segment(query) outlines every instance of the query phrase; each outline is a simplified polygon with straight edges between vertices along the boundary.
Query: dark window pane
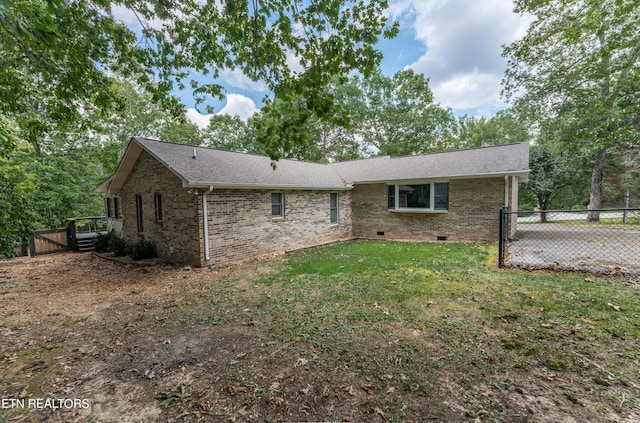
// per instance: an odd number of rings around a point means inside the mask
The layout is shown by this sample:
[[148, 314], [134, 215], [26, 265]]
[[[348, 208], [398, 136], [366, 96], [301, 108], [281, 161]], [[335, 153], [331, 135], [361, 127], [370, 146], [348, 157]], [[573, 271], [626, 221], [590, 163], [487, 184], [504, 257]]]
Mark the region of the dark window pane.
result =
[[115, 216], [113, 216], [117, 219], [120, 219], [122, 216], [121, 204], [121, 200], [119, 197], [115, 197], [114, 200], [114, 209]]
[[106, 213], [108, 218], [114, 217], [113, 216], [113, 198], [106, 198]]
[[271, 195], [272, 211], [272, 217], [282, 217], [283, 215], [283, 194], [281, 193], [272, 193]]
[[335, 224], [339, 223], [338, 222], [338, 194], [336, 193], [330, 193], [330, 223]]
[[394, 185], [389, 185], [388, 188], [388, 209], [395, 209], [395, 190], [396, 186]]
[[144, 232], [143, 223], [142, 201], [142, 197], [141, 195], [137, 195], [135, 196], [136, 202], [136, 208], [137, 220], [138, 232], [140, 233]]
[[161, 222], [163, 219], [162, 194], [156, 194], [155, 197], [156, 220], [156, 221]]
[[422, 184], [420, 185], [399, 185], [399, 206], [403, 208], [430, 208], [430, 184]]
[[437, 210], [448, 210], [448, 183], [435, 183], [434, 186], [434, 208]]

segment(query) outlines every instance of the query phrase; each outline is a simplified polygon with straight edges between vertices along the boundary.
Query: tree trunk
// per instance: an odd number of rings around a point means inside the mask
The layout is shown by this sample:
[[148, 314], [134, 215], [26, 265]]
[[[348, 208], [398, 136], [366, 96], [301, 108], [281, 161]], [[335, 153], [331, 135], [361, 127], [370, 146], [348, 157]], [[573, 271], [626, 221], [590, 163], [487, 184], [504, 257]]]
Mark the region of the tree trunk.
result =
[[601, 207], [602, 185], [604, 168], [606, 156], [606, 148], [602, 148], [597, 151], [594, 165], [592, 173], [592, 180], [590, 194], [589, 212], [587, 216], [587, 222], [599, 222], [599, 210]]
[[540, 219], [541, 223], [547, 223], [547, 210], [549, 203], [549, 194], [547, 193], [537, 193], [539, 209], [540, 209]]

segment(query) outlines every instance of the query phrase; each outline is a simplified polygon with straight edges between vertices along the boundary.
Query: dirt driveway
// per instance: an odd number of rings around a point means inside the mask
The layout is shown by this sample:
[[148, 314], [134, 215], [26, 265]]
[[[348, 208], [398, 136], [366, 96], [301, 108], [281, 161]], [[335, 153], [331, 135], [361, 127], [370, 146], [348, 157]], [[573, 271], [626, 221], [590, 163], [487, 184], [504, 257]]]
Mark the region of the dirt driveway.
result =
[[[192, 386], [199, 378], [219, 381], [231, 391], [236, 388], [227, 379], [228, 363], [238, 359], [250, 349], [262, 349], [264, 345], [255, 328], [237, 321], [223, 325], [201, 324], [182, 324], [168, 321], [167, 315], [192, 304], [182, 294], [189, 292], [205, 296], [194, 283], [205, 271], [173, 268], [153, 261], [142, 264], [124, 264], [101, 259], [89, 253], [77, 254], [60, 254], [0, 262], [0, 314], [2, 343], [0, 351], [2, 379], [0, 394], [3, 400], [0, 421], [4, 422], [2, 412], [9, 413], [6, 421], [85, 421], [130, 422], [167, 421], [177, 419], [166, 412], [166, 406], [192, 395], [202, 398], [204, 403], [216, 404], [223, 420], [239, 416], [226, 401], [234, 398], [222, 389], [193, 392]], [[216, 417], [200, 407], [195, 407], [185, 414], [186, 421], [216, 421]], [[201, 305], [193, 304], [193, 309], [197, 311]]]
[[517, 267], [533, 269], [548, 268], [573, 271], [585, 271], [597, 273], [621, 273], [633, 275], [640, 275], [640, 230], [587, 226], [579, 226], [553, 223], [548, 224], [519, 224], [515, 240], [509, 243], [506, 264]]

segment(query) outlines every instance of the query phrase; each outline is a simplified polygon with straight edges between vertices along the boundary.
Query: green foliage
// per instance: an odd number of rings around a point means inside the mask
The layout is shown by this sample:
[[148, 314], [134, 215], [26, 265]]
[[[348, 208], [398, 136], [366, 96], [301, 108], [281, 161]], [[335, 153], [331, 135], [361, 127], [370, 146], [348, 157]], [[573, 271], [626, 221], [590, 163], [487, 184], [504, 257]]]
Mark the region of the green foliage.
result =
[[452, 150], [481, 147], [513, 143], [529, 142], [531, 138], [528, 129], [525, 124], [517, 119], [512, 110], [506, 109], [498, 112], [495, 116], [488, 119], [483, 117], [477, 118], [466, 116], [459, 118], [458, 123], [459, 127], [457, 136], [453, 137], [447, 149]]
[[17, 254], [15, 250], [21, 243], [26, 243], [35, 232], [34, 222], [35, 218], [33, 214], [29, 196], [19, 193], [15, 188], [15, 182], [0, 173], [0, 257], [13, 257]]
[[[528, 194], [536, 199], [536, 206], [541, 210], [573, 206], [576, 203], [566, 200], [572, 196], [568, 194], [580, 186], [584, 187], [585, 172], [580, 170], [585, 168], [586, 158], [579, 162], [574, 152], [564, 150], [561, 145], [550, 143], [539, 145], [532, 145], [530, 151], [530, 170], [529, 181], [525, 183], [522, 189], [522, 194], [526, 196]], [[553, 202], [557, 199], [564, 199], [564, 203], [558, 202], [552, 207]], [[566, 197], [558, 197], [564, 194]]]
[[134, 260], [140, 260], [152, 258], [157, 257], [155, 245], [152, 241], [148, 241], [143, 239], [139, 239], [132, 243], [128, 244], [128, 252]]
[[96, 251], [101, 252], [112, 252], [116, 256], [123, 256], [127, 254], [130, 249], [128, 243], [122, 238], [118, 236], [112, 231], [106, 233], [101, 233], [96, 236], [93, 240], [93, 244]]
[[92, 241], [94, 247], [97, 252], [101, 252], [110, 251], [110, 246], [111, 240], [115, 235], [112, 231], [107, 233], [99, 233]]
[[237, 116], [219, 115], [213, 115], [210, 120], [209, 124], [204, 130], [202, 136], [204, 140], [203, 145], [212, 148], [231, 151], [264, 154], [264, 149], [262, 145], [256, 142], [254, 135], [254, 127]]
[[588, 152], [593, 156], [590, 201], [591, 208], [601, 208], [605, 160], [608, 150], [638, 146], [638, 105], [640, 101], [639, 81], [640, 45], [640, 3], [633, 1], [606, 0], [602, 1], [575, 0], [546, 2], [519, 0], [515, 2], [517, 12], [530, 15], [534, 18], [525, 36], [505, 48], [503, 54], [510, 61], [503, 82], [505, 98], [514, 102], [514, 107], [521, 119], [536, 129], [545, 130], [545, 126], [556, 126], [560, 120], [569, 136], [562, 139], [565, 149], [576, 152]]
[[[267, 152], [272, 158], [287, 157], [316, 161], [330, 161], [345, 160], [377, 154], [400, 155], [409, 155], [441, 150], [444, 144], [456, 130], [456, 122], [451, 111], [434, 104], [427, 78], [410, 70], [401, 71], [388, 78], [378, 69], [368, 77], [353, 76], [348, 80], [335, 78], [325, 91], [314, 98], [316, 105], [312, 108], [303, 96], [292, 97], [287, 102], [276, 99], [268, 104], [252, 121], [259, 142], [263, 143]], [[320, 114], [313, 108], [325, 107], [327, 111]]]
[[[324, 119], [335, 114], [335, 105], [331, 96], [325, 94], [325, 87], [334, 77], [343, 78], [355, 70], [369, 76], [379, 64], [382, 54], [373, 48], [380, 37], [394, 37], [398, 31], [398, 24], [387, 24], [387, 0], [320, 0], [309, 3], [275, 0], [267, 2], [229, 1], [223, 3], [180, 0], [171, 4], [133, 0], [123, 4], [93, 0], [0, 0], [0, 105], [0, 157], [7, 160], [1, 173], [14, 182], [3, 186], [3, 197], [9, 199], [24, 198], [33, 213], [2, 222], [8, 227], [3, 236], [18, 241], [23, 227], [56, 226], [72, 214], [92, 214], [100, 205], [89, 187], [113, 172], [130, 136], [162, 137], [173, 142], [199, 144], [203, 142], [199, 129], [184, 120], [184, 107], [170, 94], [174, 87], [184, 89], [187, 81], [200, 103], [210, 96], [222, 96], [222, 87], [212, 82], [224, 71], [240, 71], [250, 79], [264, 84], [279, 104], [294, 104], [299, 113], [287, 113], [286, 118], [266, 120], [265, 132], [279, 135], [275, 149], [267, 152], [275, 158], [281, 156], [279, 148], [291, 149], [306, 138], [296, 136], [296, 127], [303, 125], [311, 115]], [[111, 9], [115, 6], [124, 7], [138, 18], [141, 27], [139, 35], [114, 18]], [[289, 57], [296, 57], [303, 70], [291, 67]], [[256, 143], [241, 144], [248, 151], [258, 151]], [[203, 83], [191, 78], [194, 73], [210, 78]], [[22, 171], [25, 180], [16, 178]]]
[[[148, 76], [155, 74], [151, 59], [158, 53], [138, 43], [133, 32], [112, 17], [104, 3], [50, 0], [46, 1], [18, 0], [3, 4], [0, 31], [0, 93], [0, 97], [10, 100], [0, 103], [0, 112], [12, 118], [19, 128], [13, 137], [28, 140], [39, 153], [55, 132], [84, 131], [95, 127], [86, 114], [93, 111], [101, 113], [121, 108], [121, 100], [116, 92], [109, 90], [113, 74], [139, 75], [138, 82], [155, 95], [156, 101], [178, 114], [183, 109], [169, 94], [171, 86], [156, 85]], [[4, 128], [0, 133], [7, 137], [8, 131]]]
[[361, 140], [361, 149], [369, 154], [379, 154], [395, 156], [417, 154], [441, 150], [443, 142], [456, 131], [456, 123], [451, 110], [442, 108], [433, 102], [433, 97], [428, 78], [411, 70], [403, 70], [390, 77], [386, 77], [379, 71], [368, 78], [353, 77], [350, 82], [356, 88], [347, 91], [348, 96], [343, 106], [345, 110], [349, 110], [352, 117], [352, 127], [356, 139]]
[[142, 260], [157, 257], [155, 246], [153, 242], [140, 239], [134, 242], [128, 242], [111, 231], [110, 232], [98, 235], [93, 241], [93, 244], [97, 252], [112, 252], [116, 256], [130, 255], [135, 260]]
[[109, 251], [113, 252], [115, 256], [123, 256], [129, 253], [129, 247], [126, 241], [122, 238], [115, 236], [110, 239], [108, 247]]

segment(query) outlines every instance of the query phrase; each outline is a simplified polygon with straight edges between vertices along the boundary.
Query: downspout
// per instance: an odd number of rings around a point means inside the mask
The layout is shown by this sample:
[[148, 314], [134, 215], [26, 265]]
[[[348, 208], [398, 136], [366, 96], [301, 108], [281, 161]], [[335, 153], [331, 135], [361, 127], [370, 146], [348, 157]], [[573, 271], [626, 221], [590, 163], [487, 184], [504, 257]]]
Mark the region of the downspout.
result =
[[212, 192], [214, 187], [211, 184], [208, 191], [203, 193], [202, 197], [203, 205], [203, 221], [204, 241], [205, 259], [206, 261], [210, 260], [209, 242], [208, 223], [207, 195], [207, 194]]
[[505, 175], [504, 178], [505, 182], [504, 201], [504, 207], [509, 207], [509, 179], [508, 175]]

